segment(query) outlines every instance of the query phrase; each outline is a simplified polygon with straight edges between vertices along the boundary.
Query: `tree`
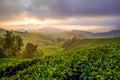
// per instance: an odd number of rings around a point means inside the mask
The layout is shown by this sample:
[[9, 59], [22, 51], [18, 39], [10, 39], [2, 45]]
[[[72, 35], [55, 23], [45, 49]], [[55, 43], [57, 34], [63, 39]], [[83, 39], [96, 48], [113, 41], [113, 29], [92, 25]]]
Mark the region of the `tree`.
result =
[[75, 35], [72, 39], [72, 41], [74, 41], [78, 40], [76, 36]]
[[31, 43], [27, 43], [25, 49], [23, 53], [24, 53], [24, 57], [39, 57], [43, 55], [43, 51], [41, 49], [37, 49], [38, 47], [38, 46]]
[[4, 53], [3, 52], [2, 40], [2, 37], [0, 35], [0, 58], [5, 57]]
[[63, 38], [59, 38], [58, 36], [57, 41], [58, 42], [62, 42], [66, 40]]
[[6, 57], [5, 56], [5, 54], [3, 52], [3, 48], [0, 44], [0, 58]]
[[37, 45], [33, 45], [32, 43], [27, 43], [24, 51], [25, 57], [32, 57], [37, 51]]
[[5, 31], [7, 32], [3, 35], [2, 44], [4, 52], [4, 53], [6, 56], [7, 57], [11, 57], [11, 56], [15, 57], [17, 54], [17, 52], [18, 54], [20, 50], [21, 52], [21, 48], [23, 45], [23, 38], [22, 40], [21, 36], [13, 34], [13, 32], [11, 31]]

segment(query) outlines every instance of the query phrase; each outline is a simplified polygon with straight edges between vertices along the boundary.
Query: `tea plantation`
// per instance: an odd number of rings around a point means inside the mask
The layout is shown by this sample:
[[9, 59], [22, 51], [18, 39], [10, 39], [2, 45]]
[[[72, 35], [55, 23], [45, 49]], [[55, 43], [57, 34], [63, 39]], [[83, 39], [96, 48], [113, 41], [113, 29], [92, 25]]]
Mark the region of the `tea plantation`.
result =
[[[91, 49], [83, 49], [64, 51], [65, 52], [56, 53], [57, 55], [48, 56], [39, 58], [17, 59], [12, 59], [13, 61], [9, 63], [10, 62], [6, 62], [6, 59], [7, 61], [12, 60], [8, 58], [3, 60], [0, 60], [0, 65], [2, 65], [0, 68], [0, 79], [3, 80], [120, 80], [120, 43], [111, 43], [113, 44], [108, 44], [104, 45]], [[7, 66], [3, 64], [7, 63]]]

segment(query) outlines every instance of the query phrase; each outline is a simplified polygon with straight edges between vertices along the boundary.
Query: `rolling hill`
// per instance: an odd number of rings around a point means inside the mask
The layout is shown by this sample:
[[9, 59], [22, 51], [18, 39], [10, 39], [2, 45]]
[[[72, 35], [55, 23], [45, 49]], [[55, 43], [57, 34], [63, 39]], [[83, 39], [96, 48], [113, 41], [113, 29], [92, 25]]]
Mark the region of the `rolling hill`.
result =
[[105, 38], [116, 37], [120, 37], [120, 30], [113, 30], [108, 32], [100, 33], [94, 33], [86, 31], [77, 30], [73, 30], [72, 32], [77, 34], [81, 34], [88, 38]]
[[[16, 34], [21, 35], [24, 40], [25, 43], [29, 42], [34, 44], [38, 44], [40, 46], [46, 46], [52, 44], [56, 44], [57, 37], [58, 38], [62, 38], [66, 40], [71, 39], [74, 37], [78, 37], [76, 38], [81, 40], [77, 40], [68, 45], [67, 43], [63, 45], [64, 47], [69, 49], [70, 48], [77, 48], [79, 44], [80, 49], [81, 48], [86, 47], [92, 47], [98, 44], [109, 43], [113, 42], [115, 39], [115, 41], [117, 40], [118, 42], [119, 38], [117, 38], [109, 39], [112, 37], [120, 37], [120, 30], [113, 30], [108, 32], [102, 33], [94, 33], [86, 31], [77, 30], [69, 31], [63, 31], [59, 29], [51, 27], [44, 27], [46, 28], [39, 29], [35, 32], [29, 32], [21, 30], [17, 31], [14, 31]], [[1, 36], [5, 31], [5, 29], [0, 29]], [[84, 39], [86, 38], [97, 38], [95, 39]]]
[[31, 32], [35, 32], [47, 34], [58, 34], [64, 31], [62, 31], [62, 30], [57, 28], [51, 27], [44, 27], [44, 28], [33, 30], [31, 30]]
[[81, 49], [94, 48], [98, 46], [99, 46], [112, 43], [120, 42], [120, 38], [96, 38], [92, 39], [79, 39], [69, 40], [64, 43], [62, 47], [68, 50], [71, 49]]
[[60, 29], [52, 27], [46, 27], [39, 29], [31, 31], [33, 30], [29, 31], [31, 32], [41, 34], [46, 34], [50, 36], [55, 39], [58, 38], [70, 39], [74, 37], [75, 36], [79, 38], [83, 38], [85, 37], [81, 34], [77, 34], [70, 31], [64, 31]]
[[42, 46], [49, 45], [47, 44], [52, 44], [52, 42], [53, 38], [47, 35], [40, 34], [34, 33], [20, 32], [14, 32], [19, 35], [23, 38], [23, 39], [25, 43], [29, 43], [28, 42]]
[[[120, 38], [99, 38], [89, 39], [85, 38], [81, 39], [78, 37], [70, 39], [69, 39], [63, 44], [62, 49], [60, 43], [51, 45], [48, 44], [51, 44], [53, 38], [47, 34], [34, 33], [24, 32], [17, 32], [16, 30], [15, 34], [18, 34], [22, 36], [25, 41], [26, 42], [30, 42], [41, 45], [46, 45], [45, 48], [45, 50], [43, 49], [45, 53], [47, 52], [53, 54], [51, 55], [46, 55], [41, 57], [27, 58], [20, 58], [16, 57], [12, 58], [4, 58], [0, 59], [0, 79], [3, 80], [49, 80], [74, 80], [99, 80], [119, 80], [120, 72], [119, 64], [120, 50], [120, 42], [119, 44]], [[62, 32], [58, 37], [64, 36], [65, 38], [77, 35], [81, 37], [83, 35], [79, 34], [70, 32]], [[4, 31], [5, 30], [0, 31], [3, 33]]]
[[[51, 36], [44, 34], [40, 34], [34, 33], [30, 32], [32, 33], [25, 31], [21, 30], [23, 31], [20, 30], [18, 31], [13, 31], [14, 33], [20, 35], [22, 37], [25, 44], [29, 42], [30, 43], [36, 44], [40, 46], [46, 46], [44, 45], [52, 44], [52, 42], [53, 38]], [[0, 29], [0, 34], [1, 38], [2, 36], [5, 32], [7, 30], [3, 29]]]
[[81, 34], [77, 34], [72, 32], [66, 31], [63, 32], [57, 35], [61, 38], [68, 39], [72, 39], [74, 37], [78, 37], [76, 38], [82, 39], [86, 37]]

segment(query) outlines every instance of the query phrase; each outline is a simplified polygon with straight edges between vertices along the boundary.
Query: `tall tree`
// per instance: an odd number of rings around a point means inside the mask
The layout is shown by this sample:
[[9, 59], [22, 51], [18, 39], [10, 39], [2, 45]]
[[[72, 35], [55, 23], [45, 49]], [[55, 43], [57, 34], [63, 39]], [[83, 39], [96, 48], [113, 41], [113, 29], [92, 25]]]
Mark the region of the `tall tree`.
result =
[[16, 56], [16, 54], [20, 51], [22, 46], [23, 46], [23, 39], [20, 37], [22, 36], [16, 35], [11, 31], [6, 31], [6, 32], [3, 36], [3, 45], [2, 43], [4, 51], [4, 52], [7, 57], [12, 56]]

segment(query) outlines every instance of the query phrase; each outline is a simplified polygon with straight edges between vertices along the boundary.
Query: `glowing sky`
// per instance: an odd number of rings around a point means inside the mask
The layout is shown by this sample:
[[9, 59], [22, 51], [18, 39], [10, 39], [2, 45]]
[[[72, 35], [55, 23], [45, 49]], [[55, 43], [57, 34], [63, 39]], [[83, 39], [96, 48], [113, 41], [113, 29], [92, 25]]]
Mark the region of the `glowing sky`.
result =
[[[0, 0], [0, 26], [1, 28], [12, 29], [36, 29], [38, 28], [51, 26], [64, 29], [78, 29], [82, 30], [101, 31], [105, 31], [115, 29], [119, 27], [120, 27], [120, 0]], [[24, 25], [24, 27], [21, 26]]]

